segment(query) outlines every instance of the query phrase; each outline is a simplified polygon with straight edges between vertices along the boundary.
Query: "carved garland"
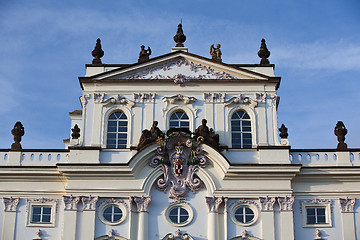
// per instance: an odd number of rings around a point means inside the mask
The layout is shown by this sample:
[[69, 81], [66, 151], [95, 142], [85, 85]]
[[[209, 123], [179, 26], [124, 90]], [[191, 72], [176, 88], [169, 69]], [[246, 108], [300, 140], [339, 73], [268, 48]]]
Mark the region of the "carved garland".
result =
[[201, 144], [203, 140], [201, 136], [196, 140], [191, 137], [190, 133], [179, 131], [174, 131], [164, 138], [159, 138], [158, 141], [157, 155], [149, 161], [149, 165], [154, 168], [160, 166], [163, 175], [156, 182], [158, 189], [165, 192], [169, 191], [169, 198], [180, 200], [186, 199], [188, 191], [190, 190], [194, 193], [203, 187], [203, 183], [196, 175], [197, 170], [206, 166], [208, 161], [206, 157], [202, 153], [202, 148]]

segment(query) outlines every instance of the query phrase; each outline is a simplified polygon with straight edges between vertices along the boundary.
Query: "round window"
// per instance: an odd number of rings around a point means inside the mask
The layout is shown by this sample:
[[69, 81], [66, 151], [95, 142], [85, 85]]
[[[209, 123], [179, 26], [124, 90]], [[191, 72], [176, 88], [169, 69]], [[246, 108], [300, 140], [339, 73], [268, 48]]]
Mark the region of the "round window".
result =
[[235, 219], [239, 222], [242, 223], [248, 223], [252, 221], [254, 219], [255, 215], [252, 209], [246, 206], [239, 206], [241, 207], [237, 208], [234, 214]]
[[115, 205], [109, 205], [111, 206], [106, 207], [103, 212], [103, 216], [105, 220], [112, 223], [116, 223], [117, 222], [122, 218], [123, 214], [122, 210], [117, 206]]
[[231, 218], [234, 223], [241, 226], [249, 226], [253, 224], [257, 221], [258, 215], [258, 210], [256, 206], [252, 204], [247, 204], [239, 203], [234, 205], [231, 209]]
[[182, 202], [183, 203], [174, 203], [169, 206], [166, 210], [165, 213], [165, 219], [167, 220], [170, 225], [177, 226], [184, 226], [188, 224], [192, 221], [193, 217], [193, 211], [191, 207], [187, 204]]
[[127, 215], [127, 209], [123, 203], [119, 201], [107, 201], [99, 207], [98, 212], [98, 216], [99, 218], [104, 224], [109, 225], [117, 225], [121, 223], [126, 219]]

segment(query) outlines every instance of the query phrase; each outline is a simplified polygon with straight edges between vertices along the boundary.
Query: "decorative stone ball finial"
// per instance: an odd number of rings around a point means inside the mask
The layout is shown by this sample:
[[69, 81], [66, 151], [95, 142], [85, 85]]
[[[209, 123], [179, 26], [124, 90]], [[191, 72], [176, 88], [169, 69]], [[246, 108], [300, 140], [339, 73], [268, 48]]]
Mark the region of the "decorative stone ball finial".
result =
[[337, 136], [338, 144], [337, 146], [337, 150], [346, 150], [347, 148], [347, 144], [343, 141], [345, 141], [345, 136], [347, 133], [348, 132], [345, 126], [342, 121], [338, 121], [336, 125], [334, 130], [334, 134]]
[[95, 58], [92, 60], [92, 64], [102, 64], [101, 58], [102, 58], [104, 54], [104, 50], [103, 52], [101, 45], [101, 41], [100, 38], [98, 38], [96, 44], [96, 45], [93, 51], [92, 52], [92, 56]]
[[285, 139], [287, 139], [288, 135], [288, 131], [287, 133], [288, 130], [283, 123], [279, 129], [280, 133], [280, 135], [279, 133], [280, 138]]
[[14, 138], [14, 142], [11, 146], [11, 150], [22, 150], [22, 147], [20, 143], [21, 141], [22, 136], [25, 134], [24, 128], [21, 122], [16, 122], [16, 125], [15, 123], [14, 127], [11, 132], [13, 134]]
[[178, 27], [176, 35], [173, 38], [176, 43], [176, 47], [184, 47], [183, 43], [186, 41], [186, 37], [183, 32], [182, 25], [183, 24], [179, 24]]
[[80, 136], [80, 129], [76, 123], [74, 127], [74, 128], [71, 129], [72, 133], [72, 135], [71, 133], [72, 139], [78, 139]]
[[269, 58], [270, 54], [270, 52], [267, 48], [265, 41], [265, 39], [262, 39], [261, 42], [260, 50], [258, 51], [258, 55], [261, 59], [260, 63], [261, 65], [265, 65], [270, 64], [269, 60], [266, 58]]
[[220, 49], [221, 45], [219, 44], [216, 45], [216, 49], [214, 46], [214, 44], [212, 44], [210, 48], [210, 54], [213, 60], [220, 62], [222, 62], [222, 61], [221, 57], [222, 53]]
[[144, 62], [148, 60], [149, 60], [149, 56], [150, 56], [152, 52], [149, 46], [147, 50], [146, 50], [144, 45], [141, 46], [141, 52], [140, 50], [138, 62], [141, 63], [139, 62]]

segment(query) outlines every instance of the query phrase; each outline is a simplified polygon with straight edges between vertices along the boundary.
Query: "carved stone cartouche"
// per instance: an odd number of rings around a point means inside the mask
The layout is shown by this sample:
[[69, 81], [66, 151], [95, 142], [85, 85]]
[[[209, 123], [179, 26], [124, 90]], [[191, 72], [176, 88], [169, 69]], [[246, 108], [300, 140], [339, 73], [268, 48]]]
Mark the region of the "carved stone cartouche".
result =
[[92, 52], [92, 56], [95, 58], [92, 60], [92, 64], [102, 64], [101, 58], [102, 58], [104, 54], [104, 50], [103, 52], [101, 45], [101, 41], [100, 38], [98, 38], [96, 44], [96, 45], [93, 51]]
[[345, 136], [347, 133], [348, 132], [345, 126], [342, 121], [338, 121], [336, 125], [334, 130], [334, 134], [337, 136], [338, 144], [337, 146], [337, 150], [346, 150], [347, 148], [347, 144], [343, 141], [345, 141]]
[[219, 44], [216, 45], [216, 49], [214, 46], [214, 44], [212, 44], [210, 48], [210, 53], [212, 60], [219, 61], [217, 62], [222, 62], [222, 61], [221, 57], [222, 53], [220, 49], [221, 45]]
[[80, 129], [76, 123], [74, 127], [74, 128], [71, 129], [72, 133], [72, 135], [71, 133], [72, 139], [78, 139], [80, 136]]
[[139, 62], [144, 62], [148, 60], [149, 60], [149, 56], [150, 56], [152, 52], [149, 46], [147, 50], [146, 50], [144, 45], [141, 46], [141, 52], [140, 50], [138, 62], [141, 63]]
[[141, 150], [146, 146], [152, 143], [157, 142], [155, 141], [159, 138], [157, 137], [163, 137], [164, 135], [164, 133], [157, 127], [158, 123], [157, 121], [154, 121], [152, 126], [150, 130], [144, 129], [146, 130], [143, 130], [138, 144], [136, 148], [136, 149], [140, 151]]
[[203, 142], [208, 145], [219, 151], [220, 150], [219, 139], [219, 135], [214, 133], [213, 129], [211, 127], [210, 131], [209, 128], [205, 125], [207, 124], [207, 120], [206, 119], [202, 119], [202, 125], [199, 126], [195, 131], [194, 135], [194, 139], [196, 140], [200, 137], [203, 137]]
[[176, 43], [176, 47], [184, 47], [183, 43], [186, 41], [186, 37], [183, 32], [182, 25], [183, 24], [179, 24], [178, 27], [176, 35], [173, 38]]
[[279, 133], [280, 138], [285, 139], [288, 137], [288, 132], [287, 132], [288, 130], [283, 123], [279, 129], [280, 133], [280, 135]]
[[261, 65], [265, 65], [270, 64], [269, 60], [266, 58], [269, 58], [270, 54], [270, 52], [267, 48], [265, 41], [265, 39], [262, 39], [261, 42], [260, 50], [258, 51], [258, 55], [261, 59], [260, 63]]
[[14, 142], [11, 146], [11, 150], [22, 150], [22, 147], [20, 143], [21, 141], [22, 136], [25, 134], [24, 128], [21, 122], [16, 122], [16, 125], [15, 123], [14, 127], [11, 132], [13, 134], [14, 138]]

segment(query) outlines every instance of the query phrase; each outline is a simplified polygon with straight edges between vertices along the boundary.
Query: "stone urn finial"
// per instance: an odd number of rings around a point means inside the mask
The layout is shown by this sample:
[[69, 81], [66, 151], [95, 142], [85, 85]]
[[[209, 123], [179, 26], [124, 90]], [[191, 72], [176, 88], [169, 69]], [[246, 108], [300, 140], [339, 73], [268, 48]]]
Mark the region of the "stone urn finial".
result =
[[347, 148], [347, 144], [343, 141], [345, 141], [345, 136], [347, 133], [348, 132], [345, 126], [342, 121], [338, 121], [336, 125], [334, 130], [334, 134], [337, 136], [338, 144], [337, 146], [337, 150], [346, 150]]
[[176, 43], [177, 43], [175, 47], [184, 47], [183, 43], [186, 41], [186, 37], [183, 32], [182, 25], [183, 24], [179, 24], [178, 27], [176, 35], [173, 38]]
[[261, 42], [260, 50], [258, 52], [258, 56], [261, 58], [260, 65], [265, 65], [270, 64], [269, 60], [268, 59], [270, 55], [270, 51], [267, 48], [265, 41], [265, 39], [262, 39]]
[[76, 123], [74, 127], [74, 128], [71, 129], [72, 133], [72, 135], [71, 133], [72, 139], [78, 139], [80, 136], [80, 129]]
[[93, 51], [92, 52], [92, 56], [95, 58], [92, 60], [92, 64], [102, 64], [101, 58], [102, 58], [104, 54], [104, 50], [103, 52], [101, 45], [101, 41], [100, 38], [98, 38], [96, 44], [96, 45]]
[[11, 146], [11, 150], [19, 151], [22, 150], [22, 147], [20, 143], [21, 141], [22, 136], [25, 134], [24, 128], [21, 122], [16, 122], [13, 129], [11, 131], [14, 137], [14, 142]]
[[280, 138], [285, 139], [287, 139], [288, 135], [288, 131], [287, 133], [288, 130], [283, 123], [279, 129], [280, 133], [280, 135], [279, 133]]

